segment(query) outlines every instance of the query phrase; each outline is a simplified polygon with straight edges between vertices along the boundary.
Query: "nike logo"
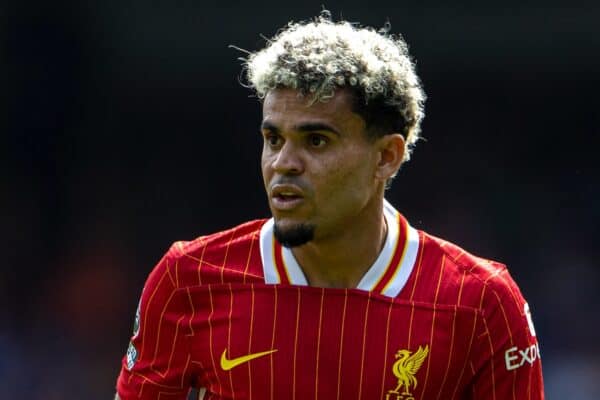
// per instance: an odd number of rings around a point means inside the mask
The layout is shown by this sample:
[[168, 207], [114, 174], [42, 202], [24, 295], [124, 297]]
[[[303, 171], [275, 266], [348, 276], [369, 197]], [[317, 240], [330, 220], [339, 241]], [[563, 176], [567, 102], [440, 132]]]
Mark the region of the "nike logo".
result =
[[222, 354], [220, 360], [220, 365], [223, 370], [227, 371], [239, 365], [250, 361], [257, 358], [273, 353], [277, 351], [277, 349], [256, 353], [250, 354], [236, 358], [232, 359], [228, 359], [226, 355], [228, 349], [225, 349]]

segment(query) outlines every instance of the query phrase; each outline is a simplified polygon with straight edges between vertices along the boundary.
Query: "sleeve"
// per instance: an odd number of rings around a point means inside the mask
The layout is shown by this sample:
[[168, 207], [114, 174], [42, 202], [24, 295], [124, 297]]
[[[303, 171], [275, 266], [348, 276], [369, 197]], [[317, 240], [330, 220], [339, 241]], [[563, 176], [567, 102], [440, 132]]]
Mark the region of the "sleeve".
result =
[[544, 394], [540, 351], [529, 307], [516, 284], [504, 267], [496, 276], [487, 282], [482, 300], [482, 316], [480, 326], [480, 332], [472, 358], [471, 367], [474, 378], [471, 389], [473, 399], [483, 399], [544, 400]]
[[117, 392], [121, 400], [181, 400], [185, 400], [192, 382], [188, 337], [191, 312], [185, 290], [178, 290], [178, 283], [172, 270], [176, 262], [172, 248], [159, 262], [147, 279], [136, 313], [133, 332], [126, 354], [123, 358], [120, 374], [117, 380]]

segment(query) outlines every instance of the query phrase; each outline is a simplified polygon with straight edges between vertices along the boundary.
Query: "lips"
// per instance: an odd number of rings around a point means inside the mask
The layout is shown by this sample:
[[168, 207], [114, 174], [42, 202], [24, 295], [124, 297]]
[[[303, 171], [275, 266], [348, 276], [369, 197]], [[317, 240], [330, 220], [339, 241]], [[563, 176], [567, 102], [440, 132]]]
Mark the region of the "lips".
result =
[[272, 204], [274, 208], [280, 210], [284, 211], [291, 210], [299, 206], [304, 200], [304, 196], [302, 190], [298, 186], [292, 185], [282, 185], [278, 184], [272, 186], [270, 194]]

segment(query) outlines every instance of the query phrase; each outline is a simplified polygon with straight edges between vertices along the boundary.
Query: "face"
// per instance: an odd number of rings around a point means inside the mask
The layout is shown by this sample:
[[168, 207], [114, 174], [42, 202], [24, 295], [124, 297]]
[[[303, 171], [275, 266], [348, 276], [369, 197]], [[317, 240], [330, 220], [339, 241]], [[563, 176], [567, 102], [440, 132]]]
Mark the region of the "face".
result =
[[350, 226], [356, 227], [361, 222], [366, 210], [373, 201], [384, 182], [375, 178], [378, 159], [378, 150], [375, 142], [367, 139], [364, 119], [352, 111], [352, 98], [350, 92], [339, 90], [329, 101], [310, 104], [308, 99], [292, 89], [277, 89], [269, 92], [264, 100], [262, 130], [264, 141], [262, 156], [262, 173], [271, 211], [274, 218], [276, 235], [282, 244], [295, 247], [311, 240], [322, 240], [342, 233]]

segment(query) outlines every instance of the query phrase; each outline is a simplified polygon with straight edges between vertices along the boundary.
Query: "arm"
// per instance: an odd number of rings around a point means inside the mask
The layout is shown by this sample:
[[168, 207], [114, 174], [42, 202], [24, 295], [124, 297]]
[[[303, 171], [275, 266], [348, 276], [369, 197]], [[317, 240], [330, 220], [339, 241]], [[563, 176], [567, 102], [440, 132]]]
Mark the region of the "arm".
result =
[[477, 347], [472, 356], [471, 369], [474, 376], [471, 395], [473, 399], [485, 399], [544, 400], [544, 395], [539, 346], [528, 305], [506, 269], [505, 269], [487, 282], [483, 298], [480, 331]]
[[150, 274], [146, 282], [136, 314], [133, 334], [130, 340], [126, 355], [123, 357], [121, 371], [117, 381], [117, 389], [116, 400], [154, 400], [158, 399], [185, 400], [191, 383], [190, 359], [189, 346], [187, 337], [191, 315], [185, 291], [178, 290], [173, 269], [176, 263], [173, 255], [169, 251]]

